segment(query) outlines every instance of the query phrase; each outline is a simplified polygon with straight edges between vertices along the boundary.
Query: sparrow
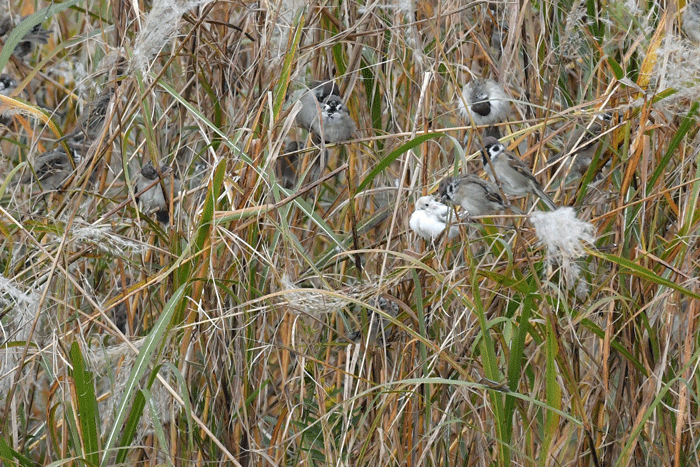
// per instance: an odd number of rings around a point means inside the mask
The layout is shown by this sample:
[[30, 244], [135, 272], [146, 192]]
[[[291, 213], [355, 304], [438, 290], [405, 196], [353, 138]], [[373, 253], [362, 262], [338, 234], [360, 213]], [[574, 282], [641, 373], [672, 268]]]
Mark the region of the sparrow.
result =
[[41, 189], [47, 191], [54, 191], [59, 189], [74, 170], [70, 158], [63, 147], [59, 147], [53, 150], [45, 152], [34, 157], [32, 165], [32, 171], [24, 175], [21, 182], [26, 184], [32, 182], [37, 181]]
[[612, 121], [612, 115], [608, 113], [598, 116], [594, 122], [588, 128], [582, 127], [573, 132], [564, 150], [548, 160], [548, 165], [566, 164], [563, 173], [581, 176], [585, 174], [589, 167], [600, 145], [600, 141], [599, 137], [603, 131], [606, 123]]
[[320, 84], [316, 83], [316, 87], [304, 92], [299, 99], [303, 106], [296, 116], [296, 124], [312, 133], [315, 139], [327, 143], [336, 143], [349, 140], [354, 134], [356, 126], [343, 102], [338, 94], [338, 89], [335, 83], [329, 81]]
[[700, 43], [700, 1], [696, 0], [687, 3], [682, 16], [682, 28], [690, 40], [696, 43]]
[[[349, 339], [355, 342], [363, 341], [371, 345], [376, 343], [378, 337], [382, 337], [381, 342], [386, 345], [385, 337], [388, 337], [385, 331], [390, 321], [369, 309], [367, 314], [368, 322], [368, 337], [363, 339], [362, 330], [359, 330], [348, 335]], [[395, 302], [388, 300], [380, 296], [374, 302], [375, 307], [385, 312], [394, 318], [398, 316], [400, 308]]]
[[326, 143], [336, 143], [346, 141], [352, 138], [356, 129], [355, 123], [350, 116], [348, 110], [337, 95], [329, 95], [323, 102], [321, 113], [322, 118], [314, 122], [312, 126], [312, 132]]
[[109, 104], [114, 93], [114, 87], [108, 87], [93, 101], [88, 106], [87, 112], [83, 113], [79, 119], [76, 126], [73, 130], [57, 140], [57, 142], [66, 141], [67, 145], [75, 152], [81, 153], [85, 152], [92, 143], [100, 134], [104, 125]]
[[333, 95], [340, 97], [340, 92], [339, 88], [335, 82], [331, 80], [325, 81], [312, 81], [310, 88], [315, 96], [318, 102], [323, 102], [328, 96]]
[[285, 188], [290, 189], [296, 184], [299, 162], [298, 151], [304, 148], [303, 143], [293, 140], [289, 140], [285, 142], [284, 152], [277, 157], [277, 176], [280, 180]]
[[[412, 230], [422, 238], [426, 240], [434, 240], [443, 232], [447, 225], [450, 208], [436, 199], [432, 196], [423, 196], [416, 201], [415, 206], [415, 210], [412, 214], [409, 220], [409, 225]], [[456, 225], [451, 225], [447, 238], [451, 239], [459, 235], [459, 229]]]
[[506, 207], [503, 199], [499, 192], [498, 187], [493, 183], [482, 179], [472, 174], [459, 177], [446, 177], [440, 182], [439, 191], [443, 201], [449, 201], [454, 204], [462, 207], [470, 217], [488, 215], [502, 211]]
[[[477, 126], [493, 125], [503, 122], [507, 119], [510, 109], [509, 97], [501, 86], [497, 82], [490, 79], [476, 78], [469, 82], [463, 87], [461, 96], [458, 96], [458, 110], [464, 120], [470, 123], [473, 121]], [[495, 128], [489, 130], [493, 133], [499, 131]]]
[[15, 90], [18, 84], [17, 82], [11, 75], [3, 73], [4, 74], [0, 74], [0, 94], [8, 96]]
[[[18, 83], [11, 75], [7, 74], [0, 74], [0, 94], [8, 96], [16, 89]], [[9, 127], [12, 121], [12, 115], [0, 115], [0, 124], [4, 125]]]
[[169, 196], [176, 197], [181, 190], [182, 186], [180, 180], [169, 174], [171, 169], [167, 166], [161, 166], [161, 174], [165, 175], [161, 180], [158, 172], [149, 160], [141, 169], [135, 180], [135, 193], [144, 213], [149, 214], [155, 213], [158, 221], [164, 223], [169, 222]]
[[505, 146], [495, 138], [491, 136], [484, 138], [482, 153], [482, 161], [486, 172], [491, 180], [500, 183], [503, 190], [506, 194], [516, 196], [523, 196], [527, 194], [534, 194], [541, 198], [544, 203], [548, 206], [550, 210], [556, 210], [557, 206], [551, 199], [551, 198], [542, 191], [541, 187], [526, 164], [519, 158], [505, 150]]
[[[14, 49], [13, 54], [22, 59], [33, 52], [36, 45], [42, 45], [47, 44], [49, 35], [53, 31], [44, 29], [41, 24], [37, 24], [30, 30], [26, 34]], [[25, 17], [20, 18], [19, 20], [11, 15], [0, 17], [0, 37], [6, 39], [6, 35], [10, 33]]]

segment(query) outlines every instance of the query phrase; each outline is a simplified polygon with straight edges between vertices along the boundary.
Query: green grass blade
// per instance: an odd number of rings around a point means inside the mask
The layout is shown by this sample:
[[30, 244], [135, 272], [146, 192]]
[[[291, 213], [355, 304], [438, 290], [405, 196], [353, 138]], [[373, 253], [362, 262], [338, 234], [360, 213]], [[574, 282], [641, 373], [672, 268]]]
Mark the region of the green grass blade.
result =
[[173, 295], [166, 305], [158, 320], [144, 342], [132, 369], [129, 379], [123, 391], [122, 400], [117, 411], [113, 425], [107, 436], [104, 446], [104, 455], [101, 465], [103, 466], [107, 465], [110, 455], [127, 414], [127, 408], [131, 399], [131, 395], [136, 389], [142, 376], [144, 375], [150, 363], [151, 358], [164, 339], [170, 323], [171, 318], [175, 311], [181, 304], [187, 285], [185, 284], [180, 287]]

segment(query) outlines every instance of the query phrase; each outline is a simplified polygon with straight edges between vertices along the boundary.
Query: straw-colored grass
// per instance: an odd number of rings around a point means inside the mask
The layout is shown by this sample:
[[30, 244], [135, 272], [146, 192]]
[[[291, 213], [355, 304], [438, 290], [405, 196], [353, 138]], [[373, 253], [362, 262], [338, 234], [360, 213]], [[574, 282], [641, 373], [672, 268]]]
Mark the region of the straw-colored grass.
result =
[[[9, 464], [320, 466], [687, 466], [700, 464], [700, 347], [697, 336], [700, 298], [700, 167], [697, 117], [700, 76], [698, 48], [681, 33], [681, 2], [401, 2], [241, 2], [165, 0], [126, 2], [10, 0], [1, 11], [25, 15], [51, 30], [49, 41], [22, 60], [10, 53], [21, 36], [6, 35], [0, 60], [19, 88], [3, 102], [0, 238], [0, 459]], [[415, 199], [435, 191], [440, 180], [451, 173], [483, 173], [479, 152], [481, 131], [458, 116], [458, 92], [469, 79], [483, 76], [499, 81], [513, 101], [508, 124], [501, 127], [507, 145], [520, 153], [557, 204], [574, 208], [559, 218], [561, 233], [581, 220], [582, 238], [594, 241], [571, 256], [556, 256], [556, 243], [539, 242], [538, 219], [510, 214], [468, 222], [457, 239], [425, 243], [407, 228]], [[308, 138], [293, 122], [297, 108], [286, 98], [312, 81], [334, 77], [358, 127], [355, 140], [328, 147], [328, 161], [319, 173], [312, 162], [318, 151], [309, 143], [300, 151], [297, 182], [286, 188], [277, 167], [287, 140]], [[36, 155], [56, 147], [57, 134], [68, 134], [102, 89], [116, 87], [105, 126], [59, 191], [45, 191], [31, 174]], [[565, 148], [572, 134], [606, 112], [612, 115], [590, 169], [579, 179], [547, 162]], [[167, 222], [139, 209], [135, 181], [147, 161], [174, 169], [158, 186], [169, 197]], [[182, 181], [182, 192], [168, 194], [172, 175]], [[537, 202], [530, 197], [511, 201], [527, 211]]]

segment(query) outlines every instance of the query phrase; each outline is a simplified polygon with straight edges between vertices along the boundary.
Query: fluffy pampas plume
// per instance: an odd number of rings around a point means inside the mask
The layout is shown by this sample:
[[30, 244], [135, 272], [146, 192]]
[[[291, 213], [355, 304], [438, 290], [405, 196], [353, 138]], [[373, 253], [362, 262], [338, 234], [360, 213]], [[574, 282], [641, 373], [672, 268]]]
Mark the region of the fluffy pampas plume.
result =
[[177, 32], [180, 19], [184, 13], [191, 9], [207, 3], [211, 0], [156, 0], [141, 29], [140, 33], [137, 38], [131, 65], [131, 69], [143, 71], [147, 69], [150, 61], [159, 51]]
[[[595, 240], [593, 224], [577, 219], [573, 208], [565, 207], [549, 212], [534, 211], [529, 218], [531, 223], [535, 229], [536, 235], [547, 251], [546, 260], [549, 265], [559, 265], [567, 287], [568, 288], [574, 285], [580, 277], [580, 269], [575, 260], [585, 254], [584, 243], [592, 244]], [[580, 296], [587, 294], [587, 285], [580, 280], [576, 287], [576, 294]]]

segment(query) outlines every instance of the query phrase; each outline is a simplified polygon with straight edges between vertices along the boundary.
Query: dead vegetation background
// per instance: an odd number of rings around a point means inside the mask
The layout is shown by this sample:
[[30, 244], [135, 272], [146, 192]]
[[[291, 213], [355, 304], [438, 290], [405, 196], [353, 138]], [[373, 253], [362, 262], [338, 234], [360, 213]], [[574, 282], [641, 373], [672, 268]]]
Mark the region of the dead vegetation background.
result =
[[[5, 70], [17, 79], [16, 102], [3, 100], [2, 151], [0, 361], [0, 459], [20, 465], [59, 463], [205, 465], [460, 465], [633, 466], [698, 465], [700, 426], [697, 325], [699, 290], [698, 48], [680, 33], [682, 2], [371, 2], [73, 1], [61, 3], [9, 1], [2, 13], [36, 14], [51, 37], [24, 60], [7, 54]], [[427, 245], [406, 229], [415, 198], [434, 191], [441, 178], [453, 171], [480, 173], [478, 132], [457, 116], [456, 91], [475, 75], [500, 81], [512, 99], [511, 121], [503, 130], [555, 199], [594, 225], [597, 240], [578, 263], [583, 279], [570, 285], [546, 259], [528, 220], [517, 217], [488, 220], [463, 228], [460, 238]], [[329, 148], [328, 167], [288, 189], [276, 169], [288, 138], [303, 139], [286, 96], [315, 79], [335, 78], [358, 126], [356, 140]], [[36, 183], [20, 183], [38, 154], [55, 146], [57, 136], [72, 130], [87, 104], [109, 85], [116, 88], [105, 127], [62, 190], [47, 193]], [[605, 111], [615, 115], [592, 167], [581, 180], [558, 173], [546, 161], [565, 147], [572, 133]], [[168, 206], [167, 223], [138, 210], [132, 183], [145, 162], [170, 166], [184, 188]], [[316, 149], [300, 150], [301, 169], [311, 167]], [[385, 324], [374, 340], [371, 330], [380, 317]]]

